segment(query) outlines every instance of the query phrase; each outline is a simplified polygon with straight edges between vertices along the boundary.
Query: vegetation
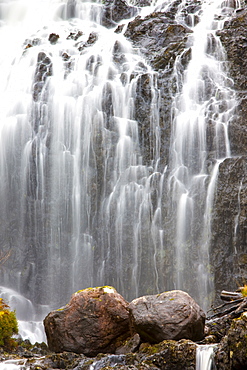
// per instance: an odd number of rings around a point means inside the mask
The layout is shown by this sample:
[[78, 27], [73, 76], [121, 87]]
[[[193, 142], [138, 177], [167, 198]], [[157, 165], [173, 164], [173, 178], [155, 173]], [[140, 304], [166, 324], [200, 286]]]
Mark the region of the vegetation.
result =
[[18, 333], [18, 325], [15, 311], [10, 311], [10, 309], [9, 305], [5, 303], [5, 302], [1, 297], [0, 299], [0, 346], [2, 346], [8, 348], [12, 348], [15, 344], [15, 342], [12, 337], [13, 335]]
[[246, 284], [242, 287], [241, 288], [241, 292], [244, 297], [247, 297], [247, 284]]

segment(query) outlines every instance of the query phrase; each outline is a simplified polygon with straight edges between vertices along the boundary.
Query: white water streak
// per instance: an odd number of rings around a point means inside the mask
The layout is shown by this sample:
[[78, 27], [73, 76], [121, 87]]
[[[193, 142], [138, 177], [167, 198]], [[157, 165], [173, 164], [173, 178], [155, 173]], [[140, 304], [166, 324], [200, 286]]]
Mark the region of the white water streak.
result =
[[[212, 209], [214, 197], [214, 192], [219, 164], [218, 159], [230, 156], [230, 146], [228, 136], [228, 123], [235, 105], [234, 93], [228, 88], [228, 79], [223, 69], [224, 51], [219, 41], [215, 35], [216, 30], [221, 27], [223, 23], [216, 20], [221, 13], [222, 0], [210, 2], [205, 1], [197, 15], [200, 19], [192, 29], [193, 33], [189, 40], [191, 59], [184, 74], [181, 92], [177, 94], [174, 103], [173, 137], [171, 151], [172, 162], [169, 184], [171, 190], [172, 202], [176, 217], [175, 225], [176, 231], [175, 247], [176, 251], [176, 288], [188, 290], [185, 277], [186, 271], [189, 267], [188, 263], [196, 249], [198, 250], [198, 293], [196, 293], [196, 287], [192, 288], [192, 294], [199, 296], [199, 301], [204, 308], [207, 304], [205, 299], [212, 288], [212, 278], [209, 271], [210, 230]], [[208, 134], [210, 136], [211, 155], [214, 163], [209, 178], [207, 166], [209, 146]], [[219, 107], [219, 99], [223, 99], [226, 107], [222, 112]], [[177, 18], [183, 19], [183, 3], [180, 7], [181, 15], [178, 11]], [[177, 85], [179, 89], [180, 73], [175, 69], [177, 76]], [[212, 37], [214, 41], [215, 51], [208, 42]], [[179, 58], [174, 65], [180, 67]], [[196, 230], [196, 225], [200, 225], [201, 231]], [[211, 128], [207, 128], [211, 119]]]
[[196, 353], [196, 370], [211, 370], [213, 369], [214, 357], [214, 348], [217, 346], [215, 345], [199, 345], [201, 346], [197, 346]]

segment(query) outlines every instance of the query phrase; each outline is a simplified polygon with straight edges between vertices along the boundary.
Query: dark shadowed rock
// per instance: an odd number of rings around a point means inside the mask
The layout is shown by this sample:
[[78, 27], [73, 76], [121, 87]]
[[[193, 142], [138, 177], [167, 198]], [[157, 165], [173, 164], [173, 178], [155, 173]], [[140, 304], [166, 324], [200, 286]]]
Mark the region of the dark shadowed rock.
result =
[[136, 0], [132, 2], [135, 6], [141, 7], [150, 6], [152, 2], [151, 0]]
[[246, 85], [247, 73], [247, 45], [246, 41], [247, 35], [247, 9], [239, 9], [229, 20], [225, 22], [223, 29], [217, 33], [220, 37], [222, 43], [225, 49], [227, 58], [227, 65], [230, 77], [233, 78], [234, 88], [238, 102], [236, 111], [236, 115], [229, 123], [229, 134], [231, 145], [231, 151], [232, 155], [241, 155], [246, 153], [247, 145], [246, 117], [247, 111]]
[[247, 156], [232, 158], [227, 158], [220, 164], [217, 185], [215, 192], [214, 208], [212, 216], [211, 243], [212, 247], [210, 257], [211, 262], [216, 272], [214, 280], [216, 295], [216, 304], [221, 304], [220, 293], [222, 289], [235, 291], [237, 284], [245, 283], [247, 277], [246, 268], [246, 251], [247, 229], [246, 221], [247, 213], [247, 181], [246, 177], [247, 169]]
[[47, 78], [53, 75], [53, 67], [52, 62], [49, 56], [44, 52], [39, 52], [37, 60], [37, 62], [34, 79], [33, 88], [33, 100], [36, 102], [41, 99], [44, 101], [47, 101], [47, 92], [45, 88], [47, 80]]
[[124, 35], [131, 40], [134, 45], [140, 48], [141, 52], [147, 59], [155, 70], [158, 70], [167, 68], [172, 69], [176, 56], [182, 53], [185, 48], [188, 36], [191, 32], [190, 29], [178, 23], [174, 20], [172, 15], [161, 12], [155, 12], [143, 18], [139, 16], [129, 23]]
[[104, 1], [104, 5], [101, 22], [103, 26], [108, 27], [114, 27], [119, 21], [133, 17], [137, 14], [138, 10], [138, 8], [137, 7], [128, 5], [126, 1], [124, 0], [106, 0]]
[[242, 370], [247, 369], [247, 312], [244, 312], [241, 317], [233, 320], [226, 336], [222, 340], [219, 346], [215, 357], [217, 369], [222, 370], [228, 369], [237, 370]]
[[[191, 57], [191, 52], [187, 45], [188, 38], [192, 31], [184, 24], [179, 24], [175, 19], [176, 12], [180, 1], [172, 2], [172, 4], [168, 12], [158, 11], [158, 10], [144, 17], [138, 16], [128, 24], [124, 34], [130, 41], [134, 47], [138, 49], [155, 71], [157, 71], [157, 86], [159, 90], [159, 103], [161, 108], [159, 113], [160, 141], [161, 154], [160, 157], [160, 167], [165, 166], [169, 160], [169, 152], [171, 129], [171, 115], [172, 100], [174, 95], [177, 91], [177, 84], [174, 78], [173, 67], [177, 56], [181, 55], [181, 75], [186, 67]], [[150, 116], [152, 108], [151, 100], [154, 96], [150, 88], [151, 84], [150, 75], [144, 71], [144, 74], [138, 79], [137, 88], [137, 92], [134, 106], [135, 108], [134, 117], [138, 124], [140, 145], [144, 164], [148, 166], [153, 159], [153, 149], [155, 145], [155, 131], [152, 133], [152, 125], [150, 125]], [[168, 272], [167, 280], [172, 275]]]
[[[146, 344], [141, 345], [138, 356], [141, 357], [141, 354], [146, 354], [147, 356], [140, 365], [149, 365], [151, 369], [174, 370], [194, 370], [196, 367], [196, 349], [197, 345], [191, 341], [183, 339], [179, 341], [166, 340], [158, 344], [152, 345], [151, 346]], [[145, 367], [141, 367], [141, 369], [145, 369]]]
[[82, 353], [88, 356], [94, 356], [101, 352], [106, 353], [114, 353], [119, 338], [124, 339], [129, 335], [128, 303], [123, 298], [113, 287], [98, 287], [96, 288], [89, 288], [78, 292], [72, 295], [70, 302], [63, 308], [53, 311], [46, 316], [44, 323], [49, 349], [55, 352], [71, 351], [77, 353]]
[[56, 44], [59, 38], [59, 35], [54, 33], [52, 33], [50, 34], [48, 39], [51, 44]]
[[166, 340], [190, 339], [196, 341], [201, 340], [204, 335], [205, 314], [195, 301], [186, 293], [178, 290], [174, 290], [160, 294], [141, 297], [136, 299], [131, 302], [129, 308], [131, 321], [135, 330], [140, 336], [142, 340], [151, 343], [157, 343]]

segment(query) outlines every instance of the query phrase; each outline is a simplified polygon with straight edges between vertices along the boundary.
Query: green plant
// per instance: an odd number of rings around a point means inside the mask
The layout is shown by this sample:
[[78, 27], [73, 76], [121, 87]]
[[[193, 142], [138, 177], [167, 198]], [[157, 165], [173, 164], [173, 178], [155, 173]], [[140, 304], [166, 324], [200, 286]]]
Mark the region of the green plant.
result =
[[246, 284], [242, 287], [241, 288], [241, 292], [244, 297], [246, 297], [247, 295], [247, 284]]
[[18, 325], [15, 311], [11, 311], [9, 306], [1, 297], [0, 299], [0, 346], [5, 346], [3, 347], [11, 348], [15, 346], [15, 342], [12, 337], [13, 334], [17, 334], [18, 332]]

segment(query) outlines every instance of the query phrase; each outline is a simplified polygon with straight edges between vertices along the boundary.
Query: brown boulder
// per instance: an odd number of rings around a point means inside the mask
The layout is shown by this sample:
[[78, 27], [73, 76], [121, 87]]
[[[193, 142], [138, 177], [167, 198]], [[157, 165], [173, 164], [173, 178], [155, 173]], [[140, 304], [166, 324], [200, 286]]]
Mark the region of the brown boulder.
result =
[[128, 304], [120, 294], [112, 287], [99, 287], [95, 288], [89, 288], [78, 292], [72, 295], [70, 302], [63, 308], [50, 312], [44, 320], [45, 332], [46, 332], [49, 349], [56, 352], [61, 352], [66, 351], [78, 353], [82, 353], [88, 356], [94, 356], [101, 352], [104, 353], [114, 353], [117, 346], [117, 342], [121, 339], [125, 339], [129, 334], [129, 319]]
[[140, 336], [142, 340], [151, 343], [158, 343], [164, 340], [170, 340], [189, 339], [195, 341], [201, 340], [204, 336], [205, 314], [199, 306], [187, 293], [177, 290], [166, 292], [160, 294], [141, 297], [136, 299], [131, 302], [129, 307], [130, 311], [130, 316], [133, 327]]

